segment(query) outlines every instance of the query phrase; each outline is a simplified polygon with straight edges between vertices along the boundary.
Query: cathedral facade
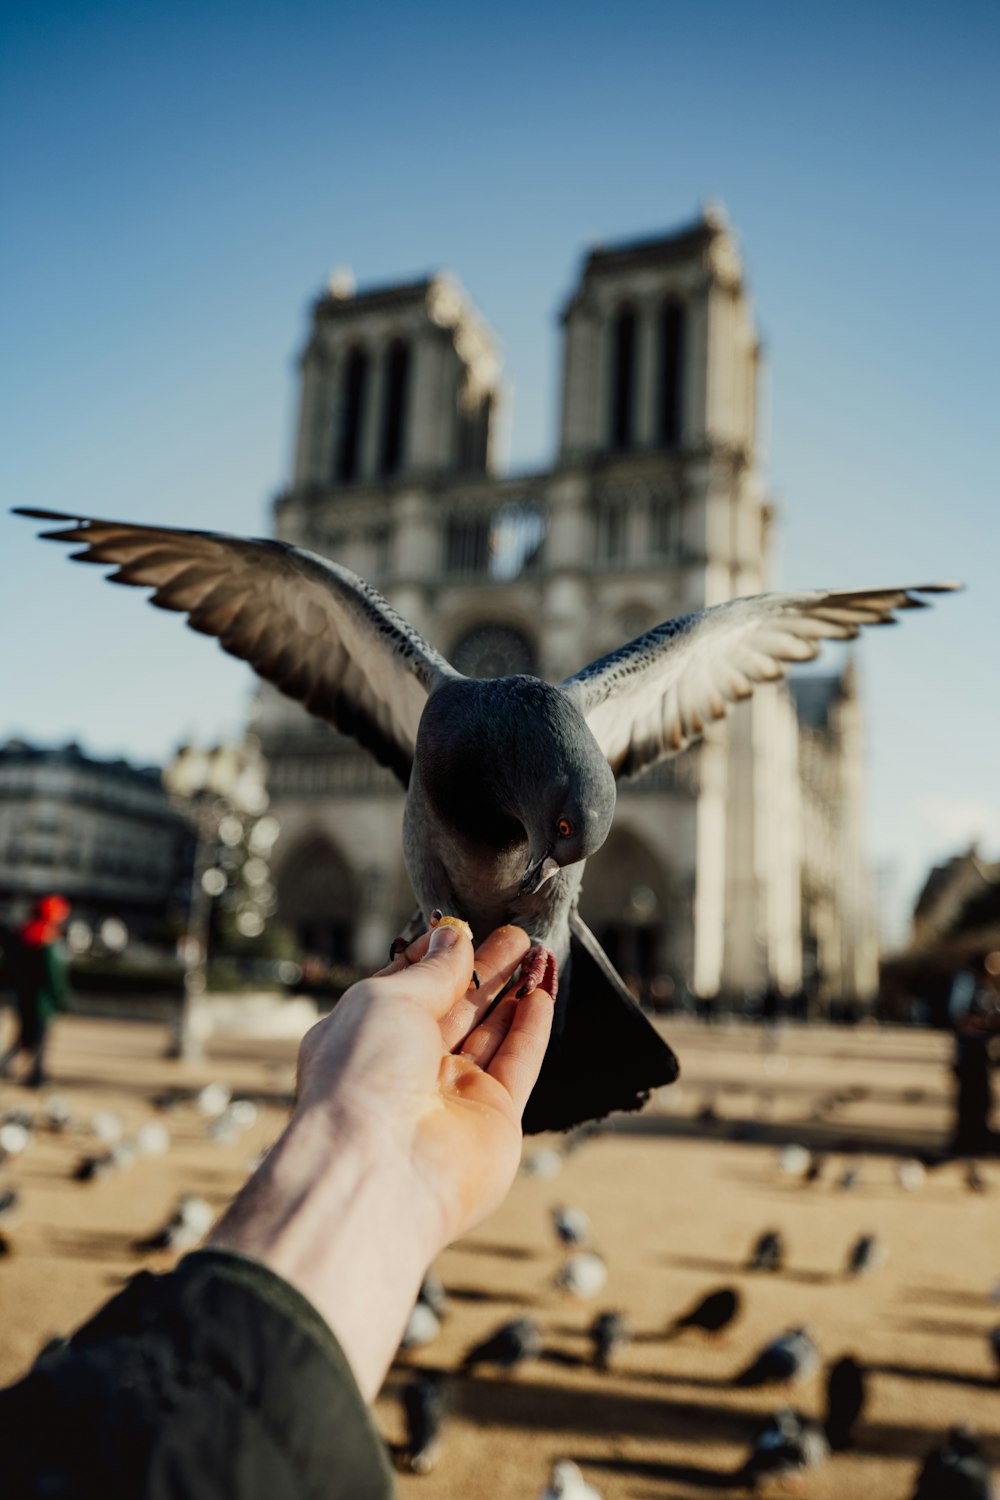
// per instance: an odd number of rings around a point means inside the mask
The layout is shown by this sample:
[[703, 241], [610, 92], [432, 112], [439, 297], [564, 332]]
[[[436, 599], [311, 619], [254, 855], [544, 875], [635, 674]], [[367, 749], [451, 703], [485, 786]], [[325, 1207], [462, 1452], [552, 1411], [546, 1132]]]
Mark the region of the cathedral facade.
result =
[[[665, 619], [768, 588], [772, 513], [760, 468], [756, 430], [760, 348], [735, 238], [721, 214], [709, 212], [674, 234], [590, 252], [563, 314], [563, 371], [557, 459], [546, 472], [508, 477], [494, 471], [493, 448], [501, 395], [500, 364], [492, 335], [455, 280], [446, 276], [359, 292], [337, 280], [317, 302], [301, 364], [301, 394], [293, 481], [275, 505], [275, 535], [341, 562], [370, 580], [457, 668], [473, 676], [528, 671], [553, 682]], [[690, 750], [621, 787], [613, 833], [587, 869], [580, 910], [622, 972], [653, 998], [684, 990], [707, 997], [777, 988], [861, 997], [874, 988], [875, 945], [856, 906], [860, 816], [860, 736], [843, 732], [843, 711], [803, 727], [792, 692], [781, 686], [761, 689]], [[271, 765], [270, 792], [283, 832], [274, 856], [280, 919], [295, 929], [306, 952], [376, 965], [413, 909], [400, 851], [402, 794], [393, 777], [350, 741], [265, 687], [255, 726]], [[858, 700], [849, 681], [831, 693], [834, 706]]]

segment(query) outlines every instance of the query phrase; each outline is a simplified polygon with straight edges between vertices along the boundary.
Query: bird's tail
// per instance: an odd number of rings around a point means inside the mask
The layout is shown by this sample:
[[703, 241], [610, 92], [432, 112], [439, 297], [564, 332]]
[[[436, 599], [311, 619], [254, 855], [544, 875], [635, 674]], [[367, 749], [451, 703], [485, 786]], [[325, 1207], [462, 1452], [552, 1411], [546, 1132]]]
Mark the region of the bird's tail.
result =
[[674, 1082], [680, 1070], [676, 1056], [642, 1012], [597, 941], [577, 914], [571, 920], [571, 945], [568, 977], [560, 988], [553, 1033], [541, 1072], [526, 1108], [522, 1125], [526, 1133], [567, 1129], [618, 1110], [633, 1111], [642, 1107], [654, 1089]]

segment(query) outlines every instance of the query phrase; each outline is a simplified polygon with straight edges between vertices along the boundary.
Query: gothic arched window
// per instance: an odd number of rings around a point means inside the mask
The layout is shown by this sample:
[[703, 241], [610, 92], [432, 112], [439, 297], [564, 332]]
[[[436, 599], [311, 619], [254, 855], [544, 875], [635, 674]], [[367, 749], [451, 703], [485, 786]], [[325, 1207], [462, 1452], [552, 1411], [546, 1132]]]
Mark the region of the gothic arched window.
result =
[[671, 299], [661, 309], [659, 333], [659, 440], [666, 447], [678, 447], [682, 441], [683, 420], [684, 308], [680, 302]]
[[399, 339], [392, 342], [386, 353], [385, 375], [380, 458], [380, 472], [386, 476], [397, 473], [404, 463], [405, 424], [410, 356], [408, 345]]
[[344, 372], [335, 470], [336, 480], [343, 482], [353, 480], [358, 474], [361, 438], [369, 364], [368, 358], [363, 349], [356, 347], [348, 355]]
[[622, 451], [632, 446], [634, 439], [634, 409], [636, 361], [636, 313], [630, 306], [624, 306], [618, 313], [613, 326], [611, 357], [611, 447]]

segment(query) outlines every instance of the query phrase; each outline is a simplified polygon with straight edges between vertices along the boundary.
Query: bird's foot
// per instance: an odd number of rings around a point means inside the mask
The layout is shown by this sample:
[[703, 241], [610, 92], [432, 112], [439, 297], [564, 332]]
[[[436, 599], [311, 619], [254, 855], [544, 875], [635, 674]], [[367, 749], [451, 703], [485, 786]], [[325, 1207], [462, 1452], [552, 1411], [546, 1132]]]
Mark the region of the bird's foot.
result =
[[515, 997], [520, 999], [536, 988], [543, 989], [555, 1001], [558, 989], [558, 971], [554, 955], [541, 944], [535, 943], [530, 948], [521, 965], [521, 983]]
[[389, 949], [389, 961], [391, 963], [405, 951], [408, 945], [406, 939], [401, 936], [397, 936], [391, 941]]

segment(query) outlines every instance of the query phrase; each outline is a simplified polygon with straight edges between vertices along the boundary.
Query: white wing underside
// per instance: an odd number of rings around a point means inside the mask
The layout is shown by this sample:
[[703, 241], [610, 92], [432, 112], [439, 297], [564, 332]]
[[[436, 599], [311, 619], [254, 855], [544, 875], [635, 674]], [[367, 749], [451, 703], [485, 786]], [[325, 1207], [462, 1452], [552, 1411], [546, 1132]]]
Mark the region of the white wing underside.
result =
[[84, 545], [75, 560], [117, 566], [108, 581], [153, 589], [152, 604], [187, 614], [190, 627], [218, 639], [227, 652], [249, 663], [257, 673], [317, 716], [353, 736], [407, 785], [419, 721], [429, 693], [440, 681], [460, 675], [369, 584], [347, 569], [311, 553], [276, 541], [244, 539], [214, 533], [89, 519], [45, 510], [23, 509], [17, 513], [67, 524], [42, 534], [49, 539]]
[[961, 585], [945, 583], [909, 587], [771, 594], [739, 599], [661, 624], [559, 684], [580, 710], [617, 776], [630, 776], [684, 750], [711, 722], [723, 718], [730, 704], [750, 696], [757, 684], [782, 679], [792, 664], [811, 660], [818, 654], [821, 640], [852, 640], [863, 626], [895, 623], [895, 611], [925, 606], [919, 594], [951, 591]]

